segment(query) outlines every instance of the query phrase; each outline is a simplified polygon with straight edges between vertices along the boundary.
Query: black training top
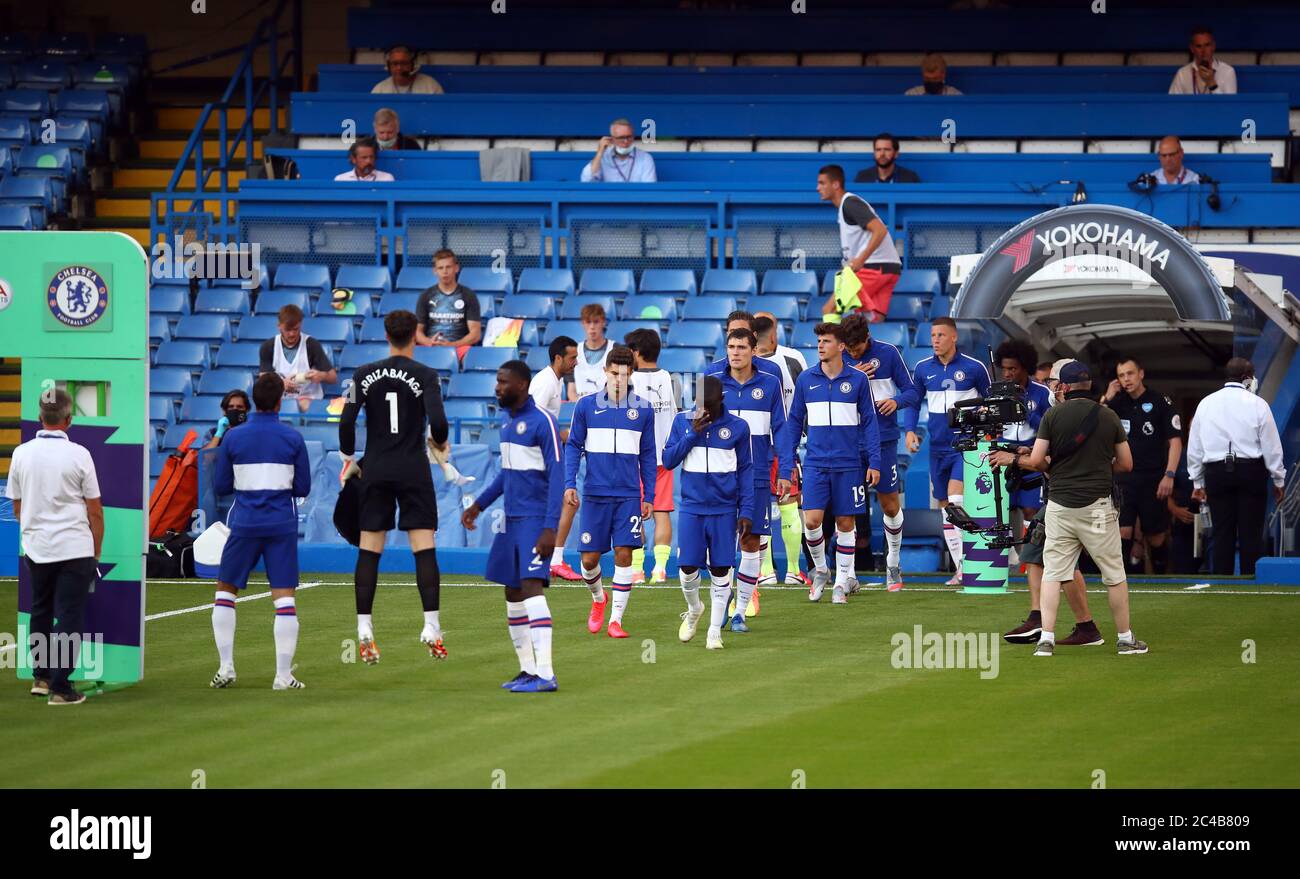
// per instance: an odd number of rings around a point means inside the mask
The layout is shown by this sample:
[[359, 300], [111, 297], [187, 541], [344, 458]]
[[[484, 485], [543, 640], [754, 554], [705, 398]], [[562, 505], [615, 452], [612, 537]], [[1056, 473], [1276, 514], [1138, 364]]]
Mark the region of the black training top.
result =
[[1141, 396], [1135, 399], [1122, 390], [1107, 404], [1119, 417], [1128, 437], [1134, 463], [1132, 476], [1164, 475], [1168, 460], [1168, 440], [1180, 437], [1180, 419], [1169, 398], [1147, 386]]
[[431, 436], [438, 444], [446, 441], [449, 431], [441, 397], [439, 376], [435, 371], [406, 356], [392, 356], [356, 369], [339, 425], [341, 454], [352, 455], [355, 451], [355, 425], [359, 412], [364, 408], [366, 419], [366, 467], [368, 475], [398, 479], [412, 472], [429, 473], [425, 439], [427, 422]]

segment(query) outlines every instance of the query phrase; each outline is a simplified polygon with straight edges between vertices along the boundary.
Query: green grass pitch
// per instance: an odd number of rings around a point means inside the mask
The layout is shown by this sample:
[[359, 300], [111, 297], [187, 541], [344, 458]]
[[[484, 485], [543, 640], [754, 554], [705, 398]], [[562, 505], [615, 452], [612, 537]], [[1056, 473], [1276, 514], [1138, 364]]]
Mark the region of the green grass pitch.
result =
[[[586, 588], [551, 588], [559, 693], [524, 696], [497, 689], [516, 672], [500, 589], [449, 575], [441, 604], [449, 660], [434, 663], [418, 644], [421, 616], [411, 576], [385, 577], [376, 602], [375, 627], [383, 658], [376, 667], [344, 663], [345, 641], [355, 637], [352, 591], [342, 574], [303, 575], [322, 584], [300, 591], [298, 672], [308, 689], [273, 693], [272, 604], [264, 597], [239, 603], [236, 642], [237, 685], [219, 692], [207, 686], [217, 664], [207, 609], [159, 617], [146, 623], [146, 680], [137, 686], [93, 696], [81, 707], [57, 712], [27, 693], [10, 666], [0, 678], [0, 786], [190, 788], [198, 777], [209, 787], [773, 787], [1091, 787], [1103, 776], [1106, 787], [1300, 786], [1300, 766], [1293, 758], [1300, 643], [1295, 637], [1300, 591], [1241, 582], [1192, 593], [1179, 586], [1135, 586], [1134, 629], [1152, 648], [1147, 656], [1117, 657], [1104, 594], [1094, 588], [1088, 599], [1109, 643], [1099, 648], [1059, 648], [1054, 659], [1033, 659], [1030, 648], [1000, 644], [998, 676], [982, 680], [978, 669], [897, 669], [891, 661], [894, 633], [1002, 632], [1022, 619], [1029, 604], [1023, 587], [1005, 596], [970, 596], [919, 583], [896, 595], [867, 589], [846, 606], [810, 605], [802, 589], [766, 589], [750, 635], [725, 634], [723, 652], [704, 650], [704, 626], [690, 645], [676, 640], [682, 599], [677, 588], [635, 588], [625, 622], [631, 638], [620, 642], [586, 633]], [[210, 582], [150, 584], [148, 614], [202, 607], [213, 597]], [[16, 584], [0, 580], [0, 620], [15, 620]], [[42, 757], [32, 760], [29, 745], [38, 742]]]

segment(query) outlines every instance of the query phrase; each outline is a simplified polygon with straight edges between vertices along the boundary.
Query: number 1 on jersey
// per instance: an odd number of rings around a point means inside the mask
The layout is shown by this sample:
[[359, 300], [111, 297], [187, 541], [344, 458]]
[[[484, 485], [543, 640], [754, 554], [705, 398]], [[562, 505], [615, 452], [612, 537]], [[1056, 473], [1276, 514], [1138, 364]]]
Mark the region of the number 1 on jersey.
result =
[[385, 398], [389, 405], [390, 415], [390, 433], [395, 434], [399, 433], [398, 422], [398, 405], [396, 392], [391, 391], [385, 394]]

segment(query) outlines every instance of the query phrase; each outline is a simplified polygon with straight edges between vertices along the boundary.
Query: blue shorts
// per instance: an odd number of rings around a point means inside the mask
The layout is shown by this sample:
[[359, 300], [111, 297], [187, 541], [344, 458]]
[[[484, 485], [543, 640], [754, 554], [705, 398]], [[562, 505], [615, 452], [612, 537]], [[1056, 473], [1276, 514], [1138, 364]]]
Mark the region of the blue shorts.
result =
[[268, 580], [272, 588], [297, 588], [299, 581], [299, 572], [297, 546], [297, 534], [266, 536], [240, 536], [232, 533], [227, 539], [223, 549], [217, 579], [221, 582], [243, 589], [260, 558], [264, 561]]
[[771, 495], [769, 483], [765, 480], [762, 484], [755, 484], [755, 514], [752, 523], [751, 533], [760, 536], [771, 536]]
[[879, 471], [880, 478], [875, 490], [877, 494], [888, 494], [897, 493], [901, 487], [901, 480], [898, 473], [897, 439], [881, 442]]
[[806, 466], [803, 470], [802, 496], [804, 509], [826, 509], [834, 516], [855, 516], [867, 513], [866, 490], [863, 481], [865, 471], [855, 470], [835, 471]]
[[550, 559], [540, 557], [537, 552], [536, 545], [544, 526], [543, 517], [510, 517], [505, 519], [505, 530], [495, 536], [490, 549], [484, 576], [489, 580], [510, 588], [519, 589], [522, 580], [529, 579], [541, 580], [544, 585], [549, 585]]
[[614, 547], [641, 547], [643, 543], [640, 497], [623, 499], [609, 498], [583, 498], [579, 509], [580, 533], [578, 548], [580, 552], [607, 552]]
[[962, 454], [952, 450], [946, 450], [930, 456], [930, 474], [932, 486], [932, 496], [937, 500], [945, 501], [949, 498], [948, 485], [949, 480], [963, 481], [964, 475], [964, 464]]
[[701, 515], [678, 511], [678, 566], [699, 567], [731, 567], [735, 564], [737, 541], [737, 514], [732, 513]]
[[1009, 505], [1011, 509], [1023, 508], [1037, 510], [1043, 506], [1042, 493], [1043, 484], [1040, 477], [1035, 486], [1021, 489], [1011, 494]]

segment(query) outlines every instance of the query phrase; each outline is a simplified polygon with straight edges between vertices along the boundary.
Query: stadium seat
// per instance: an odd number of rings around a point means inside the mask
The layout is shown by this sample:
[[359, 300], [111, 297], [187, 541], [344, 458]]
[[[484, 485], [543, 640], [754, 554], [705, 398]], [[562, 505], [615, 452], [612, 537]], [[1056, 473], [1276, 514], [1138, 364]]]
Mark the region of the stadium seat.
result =
[[488, 293], [476, 293], [479, 302], [480, 310], [480, 318], [485, 321], [497, 315], [496, 309], [495, 300], [492, 294]]
[[[162, 365], [154, 367], [149, 373], [149, 390], [151, 394], [156, 394], [170, 396], [190, 395], [193, 391], [193, 378], [188, 368]], [[165, 343], [164, 345], [177, 343]]]
[[[437, 278], [431, 266], [424, 266], [406, 265], [399, 272], [396, 280], [395, 289], [419, 292], [437, 284]], [[461, 274], [463, 283], [464, 269]]]
[[313, 312], [316, 316], [325, 317], [336, 317], [340, 316], [353, 317], [363, 317], [371, 314], [371, 296], [363, 292], [355, 292], [350, 302], [353, 307], [351, 314], [335, 309], [330, 295], [326, 294], [317, 299]]
[[712, 322], [684, 322], [671, 325], [667, 342], [674, 347], [688, 347], [706, 349], [710, 352], [714, 352], [723, 345], [723, 328], [720, 324]]
[[170, 397], [155, 395], [151, 394], [149, 398], [149, 420], [155, 427], [164, 428], [175, 422], [175, 409], [173, 401]]
[[[817, 283], [815, 271], [797, 271], [785, 269], [772, 269], [764, 273], [762, 283], [762, 296], [779, 294], [794, 295], [805, 301], [817, 295]], [[754, 310], [750, 305], [750, 311]]]
[[53, 93], [69, 86], [72, 80], [70, 67], [66, 61], [60, 60], [45, 59], [24, 62], [14, 66], [13, 77], [18, 89], [44, 89]]
[[495, 386], [496, 378], [494, 374], [482, 372], [466, 372], [452, 375], [448, 386], [447, 397], [452, 398], [478, 398], [495, 400]]
[[748, 269], [711, 269], [706, 271], [700, 287], [700, 295], [720, 294], [731, 294], [742, 297], [754, 295], [757, 291], [757, 283], [755, 273]]
[[932, 321], [935, 317], [949, 316], [951, 312], [952, 300], [947, 297], [940, 296], [935, 298], [932, 302], [929, 310], [928, 317]]
[[156, 345], [171, 338], [170, 325], [165, 315], [152, 313], [149, 316], [148, 328], [150, 344]]
[[0, 229], [29, 231], [33, 230], [32, 212], [27, 206], [19, 205], [0, 205]]
[[214, 344], [232, 340], [229, 318], [225, 315], [207, 314], [193, 314], [181, 317], [173, 332], [173, 339], [202, 339]]
[[797, 322], [801, 319], [800, 310], [800, 303], [796, 296], [788, 293], [768, 294], [751, 297], [746, 304], [746, 310], [756, 314], [763, 311], [771, 312], [778, 321], [791, 324]]
[[[339, 451], [339, 432], [337, 424], [328, 424], [311, 423], [296, 427], [305, 440], [309, 442], [319, 442], [324, 453]], [[358, 437], [364, 432], [358, 431]]]
[[[340, 368], [354, 370], [362, 366], [375, 361], [385, 359], [389, 356], [389, 346], [385, 344], [358, 344], [354, 343], [343, 348], [337, 364]], [[441, 349], [451, 351], [451, 349]]]
[[635, 291], [633, 271], [625, 269], [586, 269], [582, 274], [578, 292], [580, 296], [607, 294], [621, 299], [633, 295]]
[[[663, 327], [660, 321], [636, 320], [628, 320], [626, 321], [612, 321], [608, 323], [606, 331], [607, 337], [621, 344], [630, 332], [640, 329], [651, 329], [660, 335], [662, 344]], [[582, 337], [574, 337], [580, 340]]]
[[451, 347], [441, 346], [436, 347], [424, 346], [416, 346], [414, 353], [414, 359], [428, 367], [443, 373], [451, 373], [458, 371], [459, 363], [455, 350]]
[[351, 344], [354, 339], [353, 321], [347, 317], [321, 316], [306, 319], [303, 324], [304, 333], [317, 339], [324, 344], [337, 346]]
[[279, 335], [278, 321], [275, 315], [253, 315], [243, 317], [235, 330], [235, 340], [242, 342], [255, 342], [259, 343]]
[[928, 308], [925, 300], [919, 296], [911, 295], [901, 295], [896, 292], [891, 298], [886, 317], [888, 321], [920, 322], [928, 319]]
[[309, 312], [310, 304], [308, 293], [300, 291], [288, 291], [264, 290], [258, 294], [256, 303], [253, 308], [253, 315], [277, 315], [280, 309], [286, 305], [296, 305], [305, 313]]
[[385, 343], [387, 340], [383, 317], [372, 316], [364, 319], [356, 336], [356, 341], [363, 343]]
[[55, 118], [54, 141], [60, 144], [79, 148], [84, 152], [91, 152], [95, 144], [90, 121], [85, 119], [73, 119]]
[[703, 351], [697, 348], [683, 348], [669, 347], [661, 350], [658, 362], [659, 367], [673, 373], [692, 374], [703, 372], [708, 364], [708, 359]]
[[166, 428], [161, 446], [162, 450], [168, 451], [177, 449], [184, 440], [187, 434], [193, 432], [195, 437], [191, 444], [191, 448], [201, 448], [205, 441], [207, 431], [215, 426], [215, 420], [211, 423], [195, 422], [185, 422], [174, 424]]
[[894, 290], [895, 294], [911, 294], [920, 295], [927, 299], [931, 299], [942, 294], [941, 277], [936, 269], [906, 269], [902, 271]]
[[109, 94], [100, 89], [69, 88], [61, 91], [58, 97], [58, 114], [60, 118], [97, 120], [101, 123], [106, 123], [112, 114], [112, 103]]
[[492, 417], [487, 401], [479, 399], [455, 398], [444, 401], [444, 411], [449, 421], [457, 420], [488, 423]]
[[551, 294], [524, 293], [505, 296], [497, 310], [497, 315], [512, 318], [536, 319], [549, 321], [555, 318], [555, 297]]
[[[50, 179], [44, 176], [24, 177], [9, 175], [0, 180], [0, 205], [24, 205], [37, 208], [39, 213], [33, 219], [34, 224], [44, 227], [46, 223], [46, 217], [55, 211], [54, 195]], [[8, 153], [6, 149], [0, 144], [0, 152]]]
[[317, 291], [323, 295], [328, 295], [331, 285], [330, 275], [328, 267], [323, 265], [299, 263], [285, 263], [278, 266], [274, 274], [274, 288], [287, 287], [305, 288]]
[[624, 300], [619, 317], [625, 320], [643, 319], [660, 320], [666, 321], [671, 323], [677, 319], [677, 312], [676, 301], [672, 296], [657, 294], [641, 294], [630, 296]]
[[526, 363], [534, 374], [545, 368], [549, 367], [551, 360], [548, 348], [540, 345], [530, 349], [524, 359]]
[[485, 347], [474, 346], [467, 351], [461, 365], [462, 370], [466, 372], [486, 372], [495, 373], [500, 366], [508, 361], [518, 359], [518, 349], [511, 347]]
[[689, 299], [685, 302], [681, 316], [682, 320], [725, 321], [730, 313], [736, 310], [738, 306], [736, 297], [728, 295], [714, 294], [701, 296]]
[[558, 420], [559, 424], [563, 427], [569, 426], [572, 422], [574, 409], [578, 403], [567, 401], [561, 404], [560, 414]]
[[678, 297], [690, 297], [696, 295], [697, 291], [695, 272], [688, 269], [647, 269], [642, 274], [638, 291], [642, 294], [665, 294]]
[[90, 45], [89, 40], [85, 34], [66, 32], [42, 33], [36, 45], [36, 53], [48, 56], [57, 56], [65, 62], [86, 57], [90, 54]]
[[27, 35], [15, 32], [0, 33], [0, 63], [8, 63], [21, 60], [30, 56], [33, 50], [30, 39]]
[[572, 338], [581, 344], [586, 337], [585, 331], [580, 321], [574, 320], [554, 320], [549, 323], [544, 334], [543, 343], [548, 344], [552, 340], [562, 335]]
[[833, 293], [835, 284], [835, 278], [838, 270], [827, 270], [824, 275], [821, 287], [821, 292], [824, 296]]
[[16, 89], [0, 93], [0, 113], [8, 115], [25, 117], [31, 120], [42, 120], [50, 117], [52, 109], [50, 95], [47, 91], [35, 89]]
[[71, 149], [66, 146], [37, 145], [26, 146], [20, 154], [15, 167], [15, 173], [26, 176], [40, 175], [55, 176], [69, 179], [74, 173], [74, 160]]
[[463, 285], [473, 290], [480, 295], [502, 296], [511, 294], [514, 290], [513, 278], [509, 271], [495, 271], [489, 267], [466, 267], [461, 270], [458, 280]]
[[392, 281], [387, 267], [378, 265], [355, 265], [350, 264], [340, 266], [333, 286], [379, 294], [389, 293], [392, 289]]
[[883, 323], [872, 324], [870, 328], [871, 338], [902, 348], [908, 344], [911, 334], [906, 323], [893, 323], [887, 322]]
[[260, 359], [259, 352], [261, 342], [236, 342], [224, 342], [218, 349], [215, 360], [215, 366], [219, 368], [243, 367], [256, 369], [260, 367]]
[[220, 407], [221, 396], [213, 395], [195, 396], [186, 398], [181, 402], [180, 421], [207, 422], [212, 426], [224, 415]]
[[378, 302], [376, 315], [385, 316], [394, 311], [401, 310], [414, 311], [420, 293], [409, 290], [400, 290], [381, 295]]
[[195, 300], [194, 309], [195, 314], [215, 313], [220, 314], [247, 314], [250, 309], [248, 293], [240, 288], [216, 288], [212, 289], [199, 290]]
[[517, 293], [537, 293], [566, 296], [574, 294], [575, 286], [572, 271], [568, 269], [527, 268], [520, 272], [517, 288]]
[[197, 391], [198, 395], [214, 395], [223, 396], [230, 391], [238, 389], [251, 394], [255, 375], [247, 369], [217, 368], [206, 372], [199, 378]]
[[[213, 287], [236, 287], [249, 290], [258, 289], [264, 292], [270, 289], [272, 277], [265, 262], [260, 262], [256, 267], [244, 262], [237, 262], [232, 259], [227, 262], [224, 273], [229, 277], [214, 278], [211, 283]], [[241, 273], [246, 269], [250, 270], [253, 276], [248, 278], [242, 277]], [[245, 287], [246, 280], [253, 282], [251, 287]]]
[[[16, 146], [20, 148], [32, 142], [30, 125], [26, 119], [11, 117], [0, 117], [0, 145], [5, 147]], [[3, 69], [0, 67], [0, 76], [3, 76]], [[6, 149], [6, 162], [8, 157]]]
[[589, 294], [565, 298], [560, 304], [557, 314], [559, 318], [569, 320], [580, 320], [581, 309], [592, 304], [600, 305], [604, 310], [608, 319], [613, 319], [616, 313], [616, 303], [613, 296], [601, 294]]
[[[797, 348], [811, 348], [815, 350], [817, 343], [815, 328], [822, 322], [818, 320], [810, 320], [795, 325], [791, 340], [791, 346]], [[813, 359], [808, 361], [810, 365], [817, 360], [815, 353]]]

